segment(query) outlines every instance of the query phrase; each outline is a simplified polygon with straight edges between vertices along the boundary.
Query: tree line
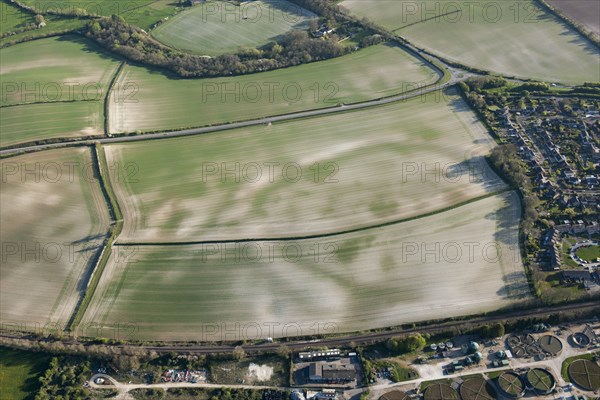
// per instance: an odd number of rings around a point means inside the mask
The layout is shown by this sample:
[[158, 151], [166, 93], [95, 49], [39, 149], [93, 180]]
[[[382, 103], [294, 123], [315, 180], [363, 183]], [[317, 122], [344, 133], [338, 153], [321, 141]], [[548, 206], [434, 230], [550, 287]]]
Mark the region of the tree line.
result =
[[272, 42], [259, 49], [250, 48], [241, 50], [236, 54], [226, 54], [215, 57], [199, 56], [181, 52], [159, 43], [138, 27], [126, 23], [122, 17], [113, 15], [112, 17], [106, 17], [91, 21], [86, 26], [85, 35], [102, 46], [132, 61], [149, 65], [168, 69], [182, 77], [187, 78], [239, 75], [265, 71], [338, 57], [352, 50], [339, 44], [335, 35], [327, 39], [313, 38], [305, 31], [292, 31], [285, 34], [279, 42]]

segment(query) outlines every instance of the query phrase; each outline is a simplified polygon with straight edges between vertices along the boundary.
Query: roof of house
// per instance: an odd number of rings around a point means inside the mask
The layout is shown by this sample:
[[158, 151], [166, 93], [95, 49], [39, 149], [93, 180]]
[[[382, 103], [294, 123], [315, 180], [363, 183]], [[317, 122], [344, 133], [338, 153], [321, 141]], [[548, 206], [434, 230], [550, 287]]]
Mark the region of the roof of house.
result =
[[562, 271], [563, 277], [569, 279], [576, 279], [593, 280], [593, 276], [592, 275], [589, 271], [577, 270], [564, 270], [566, 271]]

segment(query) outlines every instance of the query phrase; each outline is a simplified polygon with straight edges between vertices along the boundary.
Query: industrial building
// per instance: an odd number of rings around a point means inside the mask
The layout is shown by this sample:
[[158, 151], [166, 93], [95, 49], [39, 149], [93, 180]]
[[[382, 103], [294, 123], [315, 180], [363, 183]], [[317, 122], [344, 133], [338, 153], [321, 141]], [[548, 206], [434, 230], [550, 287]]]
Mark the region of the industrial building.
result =
[[356, 379], [356, 368], [354, 364], [348, 363], [336, 363], [314, 362], [309, 365], [309, 380], [315, 382], [340, 382], [338, 383], [350, 382]]

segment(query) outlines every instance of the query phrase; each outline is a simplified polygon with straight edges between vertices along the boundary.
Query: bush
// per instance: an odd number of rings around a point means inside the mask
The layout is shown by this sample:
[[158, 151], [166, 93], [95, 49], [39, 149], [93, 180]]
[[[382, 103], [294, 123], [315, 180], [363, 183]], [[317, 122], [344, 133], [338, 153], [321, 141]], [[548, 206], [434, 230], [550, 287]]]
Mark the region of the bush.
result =
[[424, 346], [425, 348], [426, 340], [422, 335], [417, 333], [401, 338], [390, 338], [386, 343], [386, 347], [394, 354], [400, 354], [423, 350]]

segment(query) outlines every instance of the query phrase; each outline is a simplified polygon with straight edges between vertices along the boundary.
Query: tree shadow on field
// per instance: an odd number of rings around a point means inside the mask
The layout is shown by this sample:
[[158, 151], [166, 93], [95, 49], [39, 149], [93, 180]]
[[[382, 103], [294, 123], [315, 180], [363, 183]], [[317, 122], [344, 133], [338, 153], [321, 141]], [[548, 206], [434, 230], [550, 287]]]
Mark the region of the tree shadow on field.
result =
[[494, 237], [495, 242], [503, 245], [512, 247], [516, 246], [518, 250], [518, 224], [520, 217], [514, 203], [515, 196], [509, 193], [502, 195], [505, 199], [504, 205], [497, 210], [489, 213], [485, 216], [485, 219], [495, 221], [496, 223], [496, 230]]
[[[309, 28], [311, 19], [318, 19], [317, 15], [295, 4], [286, 1], [276, 0], [262, 0], [264, 4], [263, 6], [257, 5], [259, 11], [254, 11], [252, 3], [250, 3], [246, 6], [242, 6], [240, 12], [244, 13], [244, 7], [247, 7], [246, 12], [249, 18], [256, 18], [257, 12], [260, 12], [260, 21], [272, 23], [271, 18], [282, 19], [289, 23], [293, 23], [291, 26], [290, 31], [297, 30], [305, 30]], [[285, 35], [286, 33], [270, 37], [269, 40], [279, 42]]]
[[78, 245], [86, 243], [103, 238], [107, 235], [103, 234], [96, 234], [94, 235], [89, 235], [81, 239], [73, 241], [68, 244], [72, 245]]
[[[484, 218], [495, 221], [496, 225], [496, 231], [494, 235], [494, 243], [501, 248], [501, 253], [494, 255], [488, 255], [490, 258], [495, 260], [495, 264], [502, 270], [502, 263], [510, 264], [521, 262], [521, 250], [519, 240], [519, 229], [518, 225], [520, 219], [519, 208], [516, 208], [518, 200], [513, 192], [503, 194], [505, 200], [504, 205], [496, 211], [488, 213]], [[507, 273], [503, 273], [504, 286], [497, 291], [496, 295], [514, 300], [522, 300], [530, 297], [530, 291], [524, 270], [520, 270]]]
[[529, 286], [526, 279], [524, 272], [512, 272], [503, 276], [504, 286], [495, 293], [501, 297], [513, 300], [523, 300], [531, 297], [530, 295]]
[[[456, 166], [464, 169], [462, 170], [469, 175], [469, 178], [473, 184], [482, 184], [487, 194], [498, 190], [502, 180], [491, 168], [483, 155], [470, 156], [470, 154], [465, 153], [465, 161]], [[449, 98], [455, 95], [455, 89], [446, 90], [442, 95], [444, 99], [449, 99], [448, 104], [453, 114], [463, 114], [468, 113], [468, 117], [475, 123], [479, 123], [480, 121], [470, 107], [466, 104], [462, 98], [458, 97]], [[472, 144], [483, 146], [488, 146], [494, 142], [493, 138], [486, 129], [487, 137], [473, 140]]]
[[[73, 255], [77, 254], [85, 260], [85, 266], [82, 274], [76, 285], [75, 289], [78, 294], [77, 309], [84, 297], [90, 280], [104, 248], [105, 241], [109, 237], [109, 233], [107, 231], [106, 233], [94, 235], [89, 235], [82, 239], [71, 242], [70, 245], [77, 246], [73, 253]], [[75, 313], [72, 313], [71, 319], [75, 318]]]
[[[585, 52], [596, 57], [600, 56], [600, 50], [591, 42], [586, 38], [582, 36], [572, 28], [567, 25], [561, 21], [556, 21], [564, 30], [558, 35], [563, 36], [570, 38], [569, 43], [582, 48]], [[564, 59], [561, 59], [561, 62], [564, 62]], [[574, 62], [577, 60], [573, 60]]]
[[56, 41], [63, 42], [77, 43], [82, 45], [82, 51], [89, 54], [93, 54], [99, 57], [103, 60], [110, 61], [124, 61], [125, 59], [115, 53], [113, 53], [101, 47], [90, 39], [84, 37], [78, 36], [71, 34], [59, 36]]
[[502, 185], [500, 178], [490, 169], [488, 164], [483, 156], [475, 156], [455, 164], [451, 164], [444, 167], [442, 172], [444, 179], [448, 184], [465, 185], [478, 185], [482, 186], [486, 194], [497, 192]]
[[90, 39], [73, 35], [65, 35], [60, 37], [56, 40], [74, 43], [75, 42], [82, 45], [82, 51], [91, 54], [93, 54], [99, 57], [103, 60], [107, 60], [121, 62], [127, 62], [127, 65], [143, 68], [151, 75], [160, 75], [167, 79], [180, 81], [193, 79], [195, 78], [183, 78], [168, 69], [141, 63], [125, 58], [116, 53], [113, 53], [101, 47]]

